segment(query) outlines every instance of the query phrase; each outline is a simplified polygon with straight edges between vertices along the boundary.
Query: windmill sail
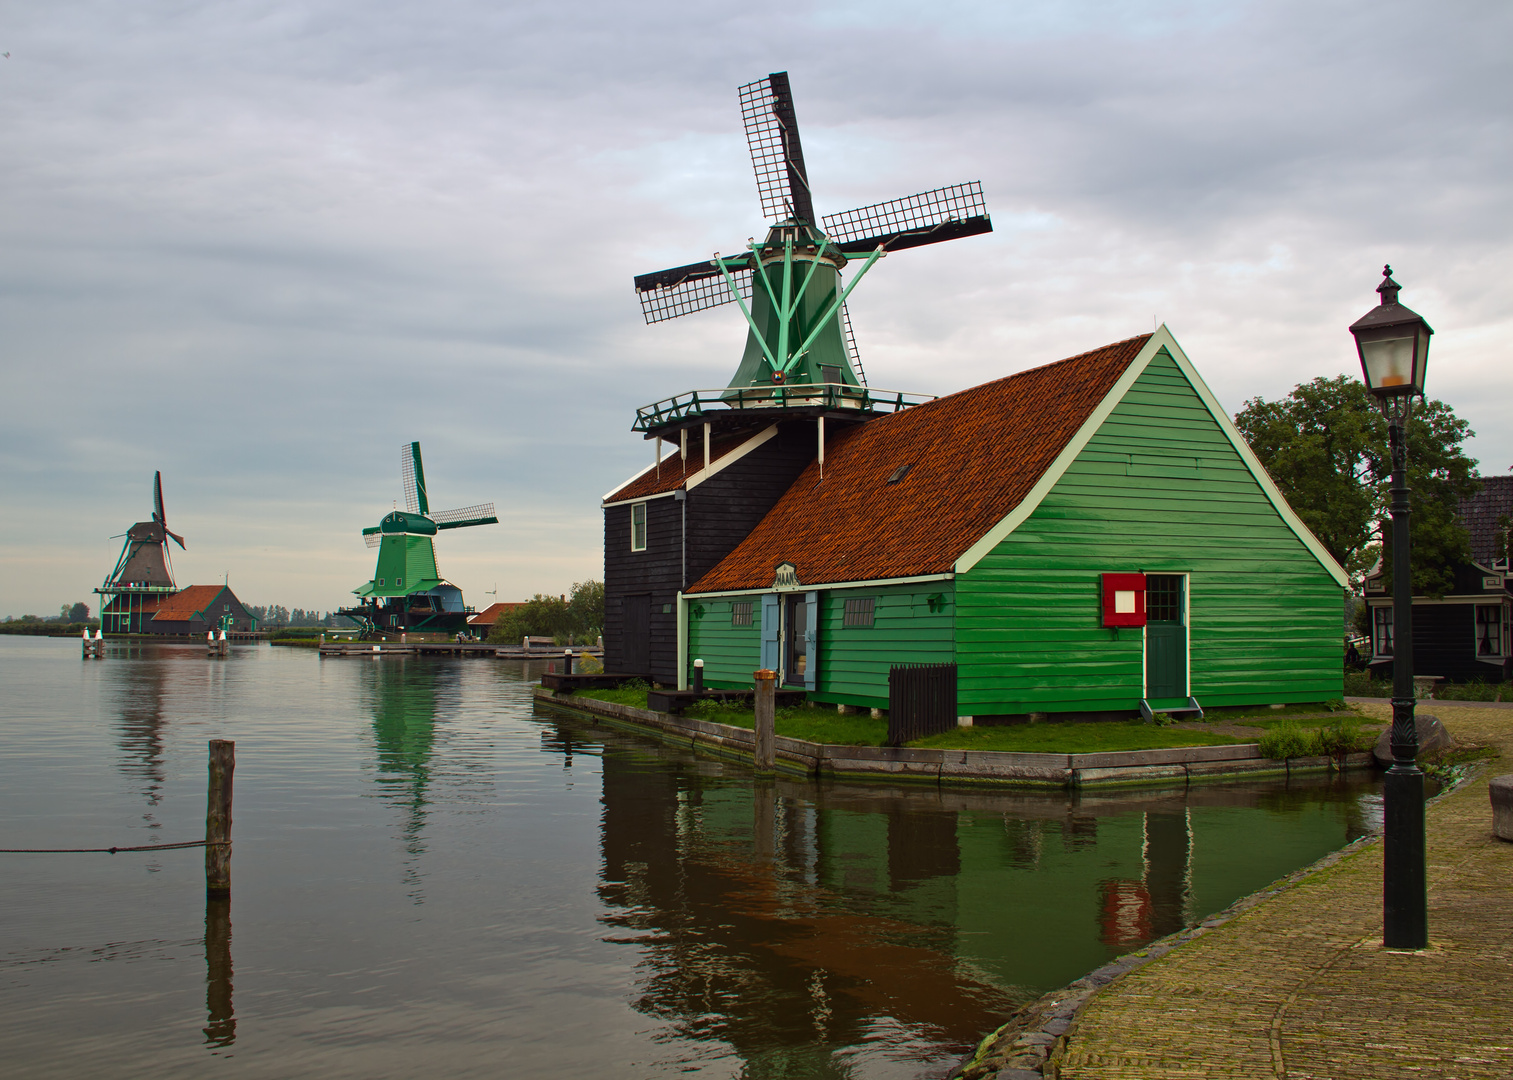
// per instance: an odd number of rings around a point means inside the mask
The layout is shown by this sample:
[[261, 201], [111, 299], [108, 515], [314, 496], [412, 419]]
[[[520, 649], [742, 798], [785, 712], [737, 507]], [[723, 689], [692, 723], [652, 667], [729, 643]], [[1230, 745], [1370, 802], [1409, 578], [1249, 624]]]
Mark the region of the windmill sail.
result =
[[792, 217], [811, 223], [815, 221], [810, 188], [805, 167], [787, 72], [778, 72], [739, 88], [742, 115], [764, 214], [772, 222]]
[[161, 471], [157, 471], [155, 475], [154, 488], [154, 521], [160, 525], [165, 535], [172, 538], [184, 550], [185, 544], [181, 536], [169, 530], [166, 524], [162, 492]]
[[821, 223], [829, 238], [845, 252], [870, 251], [881, 245], [889, 250], [899, 250], [992, 231], [980, 182], [975, 181], [945, 187], [898, 199], [825, 216]]
[[407, 510], [412, 513], [428, 514], [429, 508], [419, 441], [402, 445], [401, 460], [401, 474]]
[[452, 510], [442, 511], [429, 515], [439, 530], [443, 530], [498, 523], [494, 504], [490, 502]]
[[[634, 280], [647, 325], [733, 302], [735, 298], [723, 274], [710, 261], [639, 276]], [[752, 270], [747, 267], [731, 271], [742, 300], [750, 301], [752, 293]]]

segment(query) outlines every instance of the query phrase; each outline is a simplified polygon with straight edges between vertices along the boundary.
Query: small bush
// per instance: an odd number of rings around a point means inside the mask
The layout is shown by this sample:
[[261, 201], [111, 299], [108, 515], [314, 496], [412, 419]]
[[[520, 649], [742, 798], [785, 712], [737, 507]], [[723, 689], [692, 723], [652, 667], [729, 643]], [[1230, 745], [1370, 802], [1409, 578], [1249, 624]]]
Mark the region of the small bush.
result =
[[1342, 757], [1348, 754], [1369, 750], [1374, 740], [1371, 734], [1343, 720], [1337, 720], [1317, 732], [1321, 752], [1329, 756]]
[[1273, 727], [1263, 735], [1259, 742], [1259, 747], [1263, 756], [1276, 760], [1303, 757], [1319, 756], [1326, 753], [1319, 730], [1304, 730], [1294, 722], [1285, 721]]

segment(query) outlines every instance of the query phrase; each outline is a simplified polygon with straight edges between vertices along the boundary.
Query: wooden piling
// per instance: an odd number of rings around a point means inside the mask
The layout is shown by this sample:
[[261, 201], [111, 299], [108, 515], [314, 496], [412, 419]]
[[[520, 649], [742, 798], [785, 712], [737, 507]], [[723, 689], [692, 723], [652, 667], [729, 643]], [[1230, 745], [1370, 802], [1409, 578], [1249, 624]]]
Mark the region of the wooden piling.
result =
[[207, 896], [230, 896], [230, 884], [233, 781], [235, 762], [234, 741], [217, 739], [209, 742], [205, 869]]
[[757, 780], [753, 789], [753, 853], [760, 859], [769, 860], [774, 857], [776, 849], [776, 793], [773, 780], [766, 778]]
[[230, 897], [225, 895], [207, 895], [205, 924], [206, 984], [207, 1025], [202, 1029], [208, 1044], [221, 1047], [231, 1046], [235, 1041], [236, 1023], [232, 999], [233, 971], [231, 946]]
[[704, 661], [701, 659], [694, 659], [694, 670], [692, 688], [696, 694], [702, 694], [704, 690]]
[[755, 737], [754, 748], [755, 768], [758, 774], [769, 774], [775, 770], [775, 707], [776, 673], [768, 668], [754, 672], [755, 687], [754, 718]]

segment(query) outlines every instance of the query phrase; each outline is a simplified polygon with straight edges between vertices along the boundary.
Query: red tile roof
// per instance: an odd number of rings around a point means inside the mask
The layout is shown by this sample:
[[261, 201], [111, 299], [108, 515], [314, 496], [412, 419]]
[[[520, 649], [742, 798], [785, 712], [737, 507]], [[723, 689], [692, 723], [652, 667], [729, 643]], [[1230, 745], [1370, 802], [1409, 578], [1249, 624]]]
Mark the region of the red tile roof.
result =
[[155, 620], [171, 621], [188, 621], [211, 605], [226, 586], [197, 585], [188, 587], [166, 598], [159, 607], [154, 617]]
[[[652, 466], [605, 499], [607, 503], [647, 497], [673, 491], [682, 486], [687, 478], [703, 468], [702, 436], [689, 438], [689, 459], [686, 469], [680, 451], [662, 459], [660, 467]], [[748, 432], [733, 436], [715, 435], [711, 440], [711, 465], [761, 433]]]
[[517, 608], [524, 606], [524, 602], [497, 602], [467, 619], [468, 625], [494, 625], [499, 617]]
[[[1102, 401], [1150, 337], [1145, 335], [982, 385], [850, 428], [827, 445], [824, 480], [813, 461], [750, 535], [688, 591], [703, 592], [770, 587], [778, 563], [792, 562], [801, 583], [813, 585], [950, 572], [958, 557], [1015, 508]], [[908, 471], [893, 484], [888, 478], [903, 467]]]

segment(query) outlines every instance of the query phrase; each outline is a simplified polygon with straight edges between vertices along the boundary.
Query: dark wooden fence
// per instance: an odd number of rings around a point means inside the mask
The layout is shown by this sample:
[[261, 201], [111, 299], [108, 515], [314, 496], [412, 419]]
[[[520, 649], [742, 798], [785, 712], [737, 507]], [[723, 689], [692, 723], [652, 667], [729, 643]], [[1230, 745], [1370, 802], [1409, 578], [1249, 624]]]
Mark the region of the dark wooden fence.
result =
[[914, 739], [954, 729], [957, 723], [957, 664], [952, 664], [892, 665], [889, 674], [888, 746], [899, 746]]

